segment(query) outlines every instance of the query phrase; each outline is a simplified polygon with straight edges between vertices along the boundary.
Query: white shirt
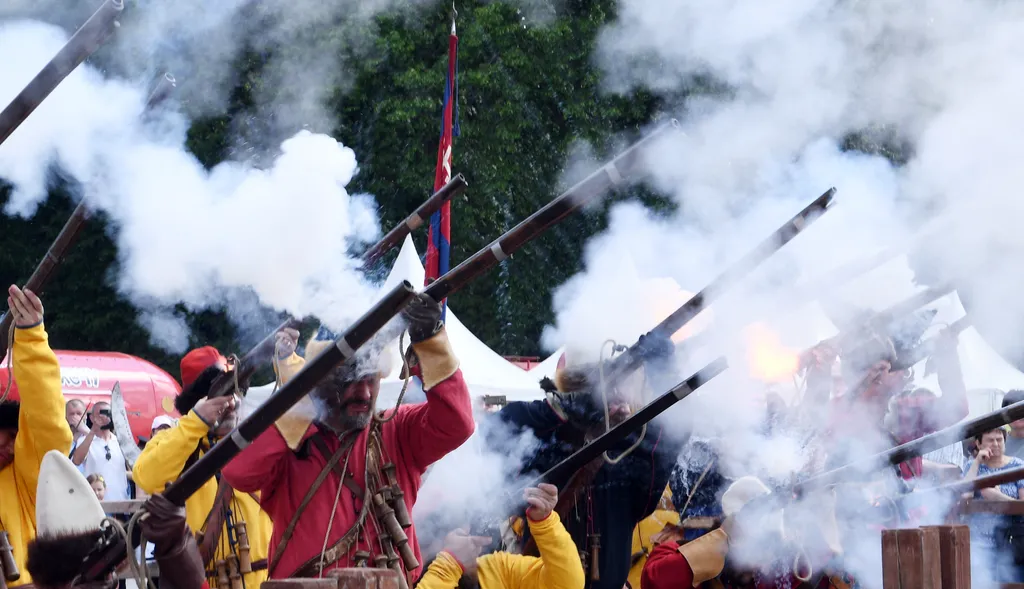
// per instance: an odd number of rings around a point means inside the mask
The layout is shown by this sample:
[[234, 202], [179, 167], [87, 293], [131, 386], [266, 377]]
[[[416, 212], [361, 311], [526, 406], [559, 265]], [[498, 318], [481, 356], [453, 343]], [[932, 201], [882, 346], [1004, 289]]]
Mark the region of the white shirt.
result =
[[[87, 476], [91, 474], [98, 474], [104, 478], [106, 485], [104, 501], [124, 501], [130, 499], [126, 469], [126, 463], [115, 436], [111, 433], [108, 441], [96, 435], [92, 441], [86, 458], [81, 465], [81, 471]], [[84, 442], [84, 438], [79, 443]]]

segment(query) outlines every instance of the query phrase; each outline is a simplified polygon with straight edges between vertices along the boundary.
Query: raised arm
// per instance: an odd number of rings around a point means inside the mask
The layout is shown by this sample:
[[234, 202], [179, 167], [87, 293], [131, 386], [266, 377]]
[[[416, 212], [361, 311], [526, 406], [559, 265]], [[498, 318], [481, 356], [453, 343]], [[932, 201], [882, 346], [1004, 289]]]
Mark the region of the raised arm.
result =
[[264, 500], [277, 487], [286, 461], [291, 450], [278, 425], [267, 429], [222, 469], [222, 475], [233, 488], [242, 492], [253, 492], [262, 491]]
[[457, 448], [471, 436], [475, 427], [468, 387], [465, 382], [445, 332], [443, 328], [427, 339], [412, 345], [417, 359], [416, 365], [412, 367], [413, 374], [421, 378], [427, 402], [401, 408], [396, 419], [398, 435], [402, 445], [410, 455], [416, 467], [422, 471], [445, 455]]
[[[12, 350], [13, 377], [18, 386], [21, 400], [18, 422], [19, 430], [14, 442], [15, 472], [23, 489], [36, 490], [42, 458], [49, 450], [56, 450], [67, 457], [72, 446], [72, 434], [64, 416], [64, 399], [62, 394], [60, 369], [56, 356], [48, 345], [48, 337], [43, 324], [43, 307], [39, 299], [30, 291], [23, 292], [14, 285], [9, 290], [8, 305], [14, 315], [15, 335]], [[31, 513], [34, 513], [34, 492], [33, 501]]]

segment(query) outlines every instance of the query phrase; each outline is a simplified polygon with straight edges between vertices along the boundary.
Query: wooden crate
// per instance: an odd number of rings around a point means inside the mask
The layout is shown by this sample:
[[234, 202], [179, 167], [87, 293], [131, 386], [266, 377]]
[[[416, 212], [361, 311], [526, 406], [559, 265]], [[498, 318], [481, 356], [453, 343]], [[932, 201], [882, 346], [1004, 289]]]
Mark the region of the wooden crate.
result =
[[332, 570], [326, 573], [324, 579], [286, 579], [270, 580], [263, 582], [260, 589], [399, 589], [400, 585], [398, 574], [393, 570], [370, 568], [348, 568]]
[[970, 558], [969, 531], [966, 526], [931, 526], [916, 528], [884, 530], [882, 534], [883, 579], [883, 589], [970, 589]]

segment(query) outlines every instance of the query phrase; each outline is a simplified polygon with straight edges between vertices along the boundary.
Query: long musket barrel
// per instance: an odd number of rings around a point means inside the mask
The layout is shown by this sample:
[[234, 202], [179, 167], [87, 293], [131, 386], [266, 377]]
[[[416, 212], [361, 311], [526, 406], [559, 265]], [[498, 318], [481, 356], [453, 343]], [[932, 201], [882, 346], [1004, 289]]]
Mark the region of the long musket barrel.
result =
[[441, 301], [462, 288], [473, 279], [510, 256], [524, 245], [573, 212], [605, 194], [610, 188], [624, 184], [628, 178], [636, 174], [641, 166], [643, 149], [651, 144], [653, 140], [669, 129], [678, 127], [678, 122], [674, 120], [663, 124], [619, 154], [615, 158], [534, 213], [513, 228], [429, 285], [424, 292], [436, 301]]
[[920, 492], [931, 492], [936, 491], [954, 493], [962, 493], [981, 490], [1024, 479], [1024, 467], [1017, 467], [969, 480], [959, 481], [942, 485], [928, 489], [924, 489]]
[[[24, 286], [37, 294], [42, 294], [51, 278], [63, 260], [69, 249], [73, 246], [89, 217], [87, 199], [83, 198], [76, 207], [44, 256], [40, 261]], [[168, 73], [163, 76], [151, 93], [146, 103], [146, 109], [150, 110], [167, 98], [174, 89], [174, 78]], [[5, 355], [9, 346], [8, 335], [13, 318], [9, 312], [0, 317], [0, 359]]]
[[[411, 220], [427, 218], [442, 207], [444, 202], [465, 191], [468, 185], [463, 175], [459, 174], [426, 201], [411, 215], [362, 255], [364, 266], [368, 266], [395, 247], [414, 229], [418, 226]], [[276, 343], [276, 334], [286, 328], [300, 329], [303, 321], [293, 318], [288, 318], [241, 358], [237, 378], [239, 383], [248, 381], [259, 367], [273, 354]], [[213, 398], [234, 393], [234, 375], [228, 374], [213, 382], [208, 397]]]
[[148, 97], [145, 109], [150, 110], [167, 99], [176, 87], [176, 80], [173, 75], [168, 72], [163, 74]]
[[842, 482], [852, 475], [871, 472], [897, 464], [997, 428], [1017, 420], [1024, 418], [1024, 401], [1023, 401], [989, 413], [963, 423], [959, 423], [861, 460], [853, 462], [798, 483], [793, 488], [797, 494], [813, 489]]
[[[707, 303], [722, 292], [730, 285], [749, 273], [795, 237], [831, 207], [836, 189], [830, 188], [788, 221], [739, 260], [650, 331], [645, 337], [660, 335], [669, 337], [704, 310]], [[606, 382], [613, 383], [637, 369], [643, 360], [640, 350], [642, 344], [638, 341], [611, 362], [605, 377]]]
[[528, 486], [535, 486], [539, 483], [564, 480], [625, 439], [674, 405], [723, 372], [729, 367], [725, 357], [719, 357], [706, 365], [687, 379], [673, 387], [646, 405], [619, 424], [581, 448], [542, 474]]
[[[278, 391], [166, 488], [162, 495], [179, 507], [247, 446], [298, 402], [336, 366], [355, 356], [356, 352], [404, 308], [415, 294], [413, 286], [407, 281], [397, 286], [369, 310], [338, 338], [333, 346], [326, 349], [306, 365]], [[83, 582], [100, 581], [124, 559], [127, 547], [123, 539], [114, 534], [108, 543], [90, 555], [84, 564]], [[137, 544], [138, 538], [131, 538], [133, 545]]]
[[106, 0], [102, 6], [82, 25], [57, 54], [29, 83], [0, 114], [0, 144], [6, 141], [10, 136], [73, 70], [98, 49], [110, 37], [117, 25], [116, 20], [125, 6], [123, 0]]
[[458, 174], [423, 203], [401, 223], [395, 227], [375, 245], [363, 254], [364, 265], [369, 266], [393, 248], [398, 246], [406, 236], [418, 228], [435, 213], [441, 209], [444, 204], [462, 193], [469, 187], [463, 174]]
[[[904, 357], [898, 358], [891, 366], [890, 371], [900, 371], [910, 368], [930, 355], [935, 351], [938, 338], [942, 335], [931, 338], [917, 347], [911, 352]], [[970, 316], [964, 316], [951, 324], [946, 328], [949, 333], [953, 335], [958, 335], [964, 330], [971, 325], [971, 320]]]

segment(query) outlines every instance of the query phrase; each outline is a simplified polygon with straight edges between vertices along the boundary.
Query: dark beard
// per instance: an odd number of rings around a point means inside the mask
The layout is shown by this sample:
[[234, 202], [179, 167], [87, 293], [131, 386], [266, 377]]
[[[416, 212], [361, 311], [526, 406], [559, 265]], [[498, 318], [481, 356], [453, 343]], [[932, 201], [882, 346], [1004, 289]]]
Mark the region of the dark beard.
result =
[[333, 410], [322, 418], [321, 421], [328, 429], [339, 435], [350, 431], [365, 429], [369, 424], [372, 416], [372, 412], [360, 415], [348, 415], [343, 408], [337, 411]]

